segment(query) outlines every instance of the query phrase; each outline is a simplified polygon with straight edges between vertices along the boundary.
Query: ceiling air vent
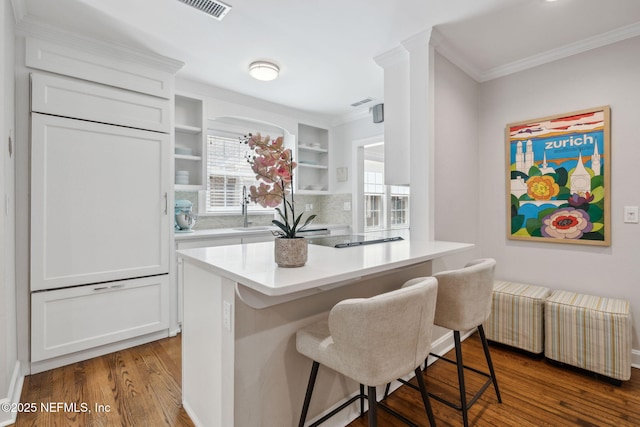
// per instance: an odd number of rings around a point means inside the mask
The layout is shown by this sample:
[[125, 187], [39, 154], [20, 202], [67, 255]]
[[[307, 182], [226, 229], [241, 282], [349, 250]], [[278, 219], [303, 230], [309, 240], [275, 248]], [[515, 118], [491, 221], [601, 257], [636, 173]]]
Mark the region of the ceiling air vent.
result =
[[364, 99], [351, 104], [352, 107], [356, 107], [370, 102], [374, 100], [371, 98], [366, 98]]
[[177, 0], [195, 8], [204, 12], [218, 20], [222, 20], [226, 15], [231, 8], [232, 7], [219, 1], [211, 0]]

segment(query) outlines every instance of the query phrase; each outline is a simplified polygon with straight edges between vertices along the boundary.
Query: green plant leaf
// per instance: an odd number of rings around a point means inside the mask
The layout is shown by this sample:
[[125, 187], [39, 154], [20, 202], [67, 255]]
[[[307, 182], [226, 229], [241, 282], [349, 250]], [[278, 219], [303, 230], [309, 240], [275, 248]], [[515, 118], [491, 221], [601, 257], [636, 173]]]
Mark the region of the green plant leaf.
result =
[[518, 209], [520, 204], [518, 199], [515, 195], [511, 194], [511, 203], [512, 211], [515, 206], [515, 208], [516, 213]]
[[540, 228], [542, 224], [542, 223], [539, 219], [535, 218], [529, 218], [526, 222], [526, 227], [527, 231], [530, 235], [534, 236], [536, 231], [540, 234]]
[[[548, 208], [543, 210], [538, 213], [538, 218], [540, 222], [541, 222], [544, 217], [551, 214], [557, 210], [557, 208]], [[542, 225], [541, 223], [540, 226]]]
[[563, 167], [561, 167], [557, 169], [556, 168], [555, 172], [557, 176], [557, 180], [556, 181], [560, 187], [565, 187], [568, 181], [568, 175], [567, 170]]
[[582, 237], [579, 239], [584, 240], [604, 240], [604, 236], [602, 233], [598, 232], [590, 232], [588, 233], [584, 233]]
[[556, 197], [557, 200], [567, 200], [569, 199], [571, 195], [570, 193], [570, 189], [566, 187], [560, 187], [558, 195]]
[[515, 234], [519, 229], [521, 229], [524, 222], [524, 216], [522, 215], [517, 215], [511, 218], [511, 234]]
[[601, 208], [596, 205], [592, 204], [589, 207], [588, 214], [590, 218], [590, 221], [593, 223], [597, 222], [601, 220], [603, 216], [603, 212]]
[[291, 236], [288, 228], [286, 225], [279, 221], [274, 219], [273, 221], [272, 219], [272, 223], [281, 229], [284, 235], [283, 237], [294, 237], [292, 236]]
[[593, 189], [591, 193], [594, 197], [593, 201], [590, 203], [597, 203], [602, 200], [604, 199], [604, 187], [600, 186], [593, 188]]
[[601, 175], [596, 175], [591, 178], [591, 188], [604, 187], [604, 177]]

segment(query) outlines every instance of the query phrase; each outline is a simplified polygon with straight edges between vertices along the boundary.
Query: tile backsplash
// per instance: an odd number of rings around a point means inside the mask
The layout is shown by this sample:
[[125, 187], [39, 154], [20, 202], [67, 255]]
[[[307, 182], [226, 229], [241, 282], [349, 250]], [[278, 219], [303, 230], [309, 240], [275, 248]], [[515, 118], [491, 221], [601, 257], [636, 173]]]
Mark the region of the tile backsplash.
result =
[[[350, 194], [316, 195], [309, 195], [295, 194], [296, 207], [300, 207], [304, 208], [307, 204], [314, 206], [309, 212], [318, 215], [314, 223], [325, 224], [343, 224], [352, 225], [352, 214], [351, 210], [344, 211], [345, 203], [352, 204], [352, 197]], [[238, 214], [204, 215], [200, 215], [193, 229], [233, 228], [236, 227], [241, 227], [243, 223], [243, 219], [238, 206]], [[270, 225], [275, 216], [262, 214], [251, 214], [250, 211], [249, 216], [250, 226], [263, 226]], [[194, 206], [194, 210], [197, 210], [198, 202], [198, 192], [177, 191], [175, 194], [175, 200], [188, 200], [192, 202]]]

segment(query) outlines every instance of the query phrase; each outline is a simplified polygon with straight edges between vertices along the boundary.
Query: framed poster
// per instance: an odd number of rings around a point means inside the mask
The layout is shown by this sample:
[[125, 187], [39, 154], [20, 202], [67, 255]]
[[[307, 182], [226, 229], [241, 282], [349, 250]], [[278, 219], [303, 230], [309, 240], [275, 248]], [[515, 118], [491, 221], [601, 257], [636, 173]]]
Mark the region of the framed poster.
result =
[[507, 235], [509, 239], [550, 242], [610, 246], [610, 108], [605, 106], [596, 108], [509, 124], [506, 127], [507, 198]]

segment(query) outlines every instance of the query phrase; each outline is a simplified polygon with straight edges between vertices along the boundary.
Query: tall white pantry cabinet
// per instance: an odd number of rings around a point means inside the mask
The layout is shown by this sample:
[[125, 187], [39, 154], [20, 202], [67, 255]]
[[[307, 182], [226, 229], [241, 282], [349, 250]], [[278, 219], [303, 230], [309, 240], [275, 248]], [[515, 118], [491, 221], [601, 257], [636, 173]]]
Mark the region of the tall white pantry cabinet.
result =
[[26, 39], [26, 66], [40, 71], [31, 70], [31, 182], [30, 213], [31, 373], [38, 372], [167, 335], [170, 324], [170, 260], [173, 219], [172, 118], [173, 74], [146, 69], [138, 64], [126, 62], [115, 68], [107, 58], [47, 41]]

